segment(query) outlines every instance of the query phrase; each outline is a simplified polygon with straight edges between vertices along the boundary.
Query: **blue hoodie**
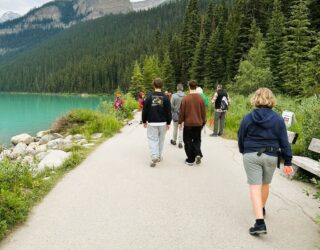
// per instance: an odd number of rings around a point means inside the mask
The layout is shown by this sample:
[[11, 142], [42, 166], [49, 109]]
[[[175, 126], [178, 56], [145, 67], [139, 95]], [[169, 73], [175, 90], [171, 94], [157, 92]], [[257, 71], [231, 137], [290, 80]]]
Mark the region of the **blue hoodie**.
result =
[[[238, 133], [238, 144], [240, 153], [245, 154], [245, 153], [258, 152], [261, 148], [270, 147], [280, 148], [282, 156], [285, 162], [286, 167], [291, 165], [292, 155], [291, 148], [288, 139], [286, 127], [283, 118], [271, 109], [267, 108], [257, 108], [250, 113], [245, 116], [240, 125]], [[265, 153], [272, 156], [277, 156], [277, 153]]]

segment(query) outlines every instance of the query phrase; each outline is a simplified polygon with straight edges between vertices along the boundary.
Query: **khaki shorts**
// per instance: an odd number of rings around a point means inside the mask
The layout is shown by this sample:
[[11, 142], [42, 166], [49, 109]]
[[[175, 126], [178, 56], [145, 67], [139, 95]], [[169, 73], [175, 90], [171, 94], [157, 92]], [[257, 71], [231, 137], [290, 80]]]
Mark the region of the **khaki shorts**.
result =
[[248, 153], [244, 154], [243, 159], [244, 166], [247, 176], [248, 184], [251, 185], [255, 185], [270, 184], [272, 180], [273, 175], [277, 165], [277, 157], [264, 154], [260, 156], [257, 155], [257, 151], [253, 153]]

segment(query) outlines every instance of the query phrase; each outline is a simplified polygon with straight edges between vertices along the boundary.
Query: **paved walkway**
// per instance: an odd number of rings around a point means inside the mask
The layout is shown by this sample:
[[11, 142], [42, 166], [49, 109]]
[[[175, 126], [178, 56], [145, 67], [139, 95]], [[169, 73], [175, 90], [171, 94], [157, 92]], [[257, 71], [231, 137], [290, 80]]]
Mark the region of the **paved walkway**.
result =
[[28, 221], [2, 242], [0, 249], [123, 249], [247, 249], [304, 249], [315, 249], [320, 246], [319, 228], [312, 219], [318, 213], [320, 204], [303, 194], [303, 184], [289, 181], [276, 172], [267, 211], [267, 219], [268, 235], [258, 238], [250, 236], [247, 231], [254, 221], [241, 156], [238, 152], [236, 142], [219, 138], [212, 138], [206, 133], [203, 137], [203, 152], [205, 156], [201, 167], [188, 167], [183, 164], [185, 158], [184, 151], [169, 145], [170, 135], [167, 135], [163, 162], [155, 168], [150, 168], [146, 136], [146, 132], [136, 119], [131, 126], [124, 128], [122, 132], [100, 146], [76, 169], [66, 176], [33, 211]]

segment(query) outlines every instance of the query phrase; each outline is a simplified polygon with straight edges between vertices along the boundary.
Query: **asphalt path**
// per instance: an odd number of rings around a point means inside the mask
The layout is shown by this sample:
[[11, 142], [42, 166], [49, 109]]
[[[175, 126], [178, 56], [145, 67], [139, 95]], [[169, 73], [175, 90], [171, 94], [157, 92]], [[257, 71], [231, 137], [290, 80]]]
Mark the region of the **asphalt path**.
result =
[[12, 233], [0, 244], [0, 249], [144, 249], [274, 249], [319, 249], [320, 241], [319, 227], [313, 220], [320, 211], [319, 203], [306, 195], [303, 190], [308, 187], [301, 183], [285, 179], [278, 170], [275, 175], [267, 208], [266, 222], [268, 230], [268, 235], [256, 237], [248, 235], [248, 228], [253, 225], [254, 221], [242, 159], [235, 141], [209, 137], [209, 131], [203, 135], [202, 146], [204, 157], [201, 166], [188, 166], [184, 165], [185, 155], [184, 150], [170, 144], [171, 131], [167, 132], [163, 161], [154, 168], [149, 167], [150, 162], [146, 131], [139, 123], [139, 113], [135, 119], [118, 134], [101, 145], [77, 168], [65, 176], [40, 204], [34, 208], [27, 222]]

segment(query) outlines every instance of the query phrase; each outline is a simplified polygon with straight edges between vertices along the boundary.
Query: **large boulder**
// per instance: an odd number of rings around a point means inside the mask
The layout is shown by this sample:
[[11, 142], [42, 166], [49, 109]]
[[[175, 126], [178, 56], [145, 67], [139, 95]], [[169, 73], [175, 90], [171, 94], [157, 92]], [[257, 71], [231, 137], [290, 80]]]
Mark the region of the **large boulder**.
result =
[[65, 143], [72, 143], [73, 136], [71, 135], [67, 136], [64, 140], [65, 140]]
[[63, 149], [65, 144], [64, 139], [60, 138], [58, 139], [56, 139], [48, 142], [47, 147], [48, 145], [48, 149]]
[[46, 152], [38, 152], [40, 153], [36, 154], [35, 158], [39, 161], [41, 161], [50, 153]]
[[71, 153], [67, 153], [63, 151], [59, 150], [53, 150], [47, 154], [41, 161], [38, 165], [38, 170], [40, 171], [45, 169], [46, 167], [51, 168], [55, 168], [61, 166], [71, 155]]
[[36, 150], [39, 145], [39, 143], [37, 142], [33, 142], [31, 143], [30, 143], [26, 149], [26, 153], [29, 154], [35, 155], [36, 154]]
[[32, 156], [28, 156], [28, 155], [24, 157], [22, 161], [23, 164], [32, 165], [30, 166], [34, 165], [34, 158]]
[[4, 159], [5, 157], [12, 158], [12, 150], [8, 149], [3, 150], [0, 154], [0, 161]]
[[46, 135], [49, 134], [50, 134], [51, 131], [49, 130], [45, 130], [47, 131], [39, 131], [36, 135], [36, 137], [41, 138]]
[[52, 134], [49, 134], [45, 135], [40, 139], [39, 144], [40, 145], [46, 144], [51, 141], [57, 139], [57, 137]]
[[27, 145], [24, 143], [18, 143], [14, 148], [12, 152], [12, 158], [16, 158], [25, 154], [26, 154]]
[[24, 143], [24, 144], [28, 145], [35, 140], [33, 138], [31, 135], [25, 133], [23, 134], [17, 135], [11, 138], [11, 143], [14, 145], [16, 145], [20, 143]]

